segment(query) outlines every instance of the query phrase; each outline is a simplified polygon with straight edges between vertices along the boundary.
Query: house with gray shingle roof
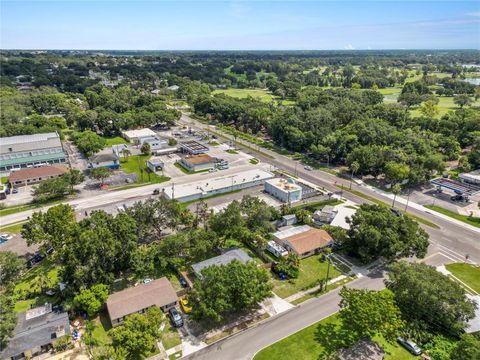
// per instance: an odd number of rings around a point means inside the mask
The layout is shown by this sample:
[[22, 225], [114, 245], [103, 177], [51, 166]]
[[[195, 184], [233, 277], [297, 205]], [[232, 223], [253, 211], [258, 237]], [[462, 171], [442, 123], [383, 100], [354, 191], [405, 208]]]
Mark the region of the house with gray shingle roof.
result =
[[234, 260], [237, 260], [243, 263], [248, 263], [246, 262], [253, 260], [250, 256], [242, 250], [237, 248], [232, 249], [228, 250], [221, 255], [211, 258], [193, 265], [192, 264], [192, 268], [195, 273], [200, 278], [202, 270], [208, 267], [213, 266], [227, 265]]

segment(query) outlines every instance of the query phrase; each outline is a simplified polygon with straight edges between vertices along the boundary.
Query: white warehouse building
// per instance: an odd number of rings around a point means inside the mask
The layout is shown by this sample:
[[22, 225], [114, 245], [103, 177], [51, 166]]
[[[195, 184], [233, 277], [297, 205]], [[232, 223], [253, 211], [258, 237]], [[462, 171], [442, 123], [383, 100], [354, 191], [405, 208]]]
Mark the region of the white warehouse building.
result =
[[269, 180], [265, 182], [265, 191], [269, 194], [281, 201], [285, 203], [291, 203], [299, 201], [302, 199], [302, 187], [295, 183], [293, 179], [274, 178]]

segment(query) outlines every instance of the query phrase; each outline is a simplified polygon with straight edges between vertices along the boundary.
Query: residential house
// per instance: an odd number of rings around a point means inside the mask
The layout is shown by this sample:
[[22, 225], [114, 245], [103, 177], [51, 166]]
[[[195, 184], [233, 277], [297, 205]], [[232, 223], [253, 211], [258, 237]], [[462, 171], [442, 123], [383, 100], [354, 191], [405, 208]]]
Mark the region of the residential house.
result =
[[297, 223], [297, 218], [295, 214], [288, 214], [283, 216], [282, 217], [281, 222], [281, 226], [289, 226], [293, 225]]
[[17, 323], [12, 337], [5, 348], [0, 351], [0, 358], [14, 360], [34, 357], [49, 352], [56, 341], [61, 338], [70, 334], [69, 318], [67, 312], [53, 312], [51, 304], [46, 304], [42, 306], [17, 314]]
[[320, 210], [315, 211], [313, 215], [312, 216], [313, 221], [317, 224], [320, 225], [325, 224], [329, 224], [333, 221], [336, 216], [338, 212], [335, 208], [335, 207], [330, 205], [326, 205]]
[[136, 313], [142, 314], [151, 307], [156, 306], [165, 311], [178, 305], [178, 297], [171, 283], [165, 276], [145, 284], [141, 284], [137, 286], [128, 288], [124, 290], [111, 294], [107, 300], [106, 304], [108, 313], [112, 326], [115, 327], [123, 323], [127, 316]]
[[301, 259], [315, 254], [325, 248], [333, 245], [333, 239], [325, 230], [313, 228], [307, 225], [302, 225], [304, 226], [293, 227], [289, 229], [277, 232], [273, 234], [274, 240], [280, 245], [284, 247], [287, 251], [296, 253]]
[[89, 168], [101, 168], [101, 167], [113, 169], [118, 169], [120, 166], [119, 158], [116, 154], [112, 153], [110, 154], [102, 154], [94, 155], [94, 156], [90, 158], [89, 164]]
[[212, 266], [228, 265], [230, 263], [235, 260], [237, 260], [243, 263], [246, 263], [252, 260], [251, 257], [242, 250], [237, 248], [233, 248], [224, 252], [224, 253], [220, 255], [206, 260], [193, 265], [192, 264], [192, 268], [195, 273], [198, 277], [202, 277], [201, 272], [206, 268]]

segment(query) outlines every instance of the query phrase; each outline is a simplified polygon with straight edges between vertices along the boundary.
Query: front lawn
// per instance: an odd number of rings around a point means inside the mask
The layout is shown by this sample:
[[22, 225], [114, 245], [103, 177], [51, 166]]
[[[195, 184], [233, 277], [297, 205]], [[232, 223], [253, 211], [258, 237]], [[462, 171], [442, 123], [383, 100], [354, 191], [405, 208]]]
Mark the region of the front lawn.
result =
[[164, 329], [163, 329], [160, 337], [165, 349], [167, 350], [181, 344], [181, 340], [180, 335], [177, 329], [172, 326], [169, 320], [168, 316], [166, 316], [165, 319], [165, 325]]
[[[320, 284], [320, 281], [326, 278], [327, 270], [327, 261], [321, 262], [323, 255], [319, 254], [300, 260], [300, 270], [298, 279], [286, 280], [281, 280], [277, 278], [273, 279], [274, 287], [273, 291], [280, 297], [284, 298], [288, 297], [298, 292], [311, 288]], [[330, 266], [329, 279], [332, 279], [341, 275], [341, 273], [335, 269], [331, 264]]]
[[162, 183], [171, 179], [165, 176], [160, 176], [152, 172], [146, 167], [146, 162], [152, 155], [130, 155], [126, 161], [123, 157], [120, 161], [121, 165], [120, 169], [127, 173], [135, 173], [137, 176], [137, 184], [153, 183]]
[[458, 220], [476, 227], [480, 227], [480, 218], [476, 217], [472, 217], [464, 215], [459, 214], [455, 212], [448, 210], [438, 206], [426, 205], [423, 206], [426, 207], [440, 213]]
[[[254, 360], [269, 360], [273, 359], [292, 360], [302, 359], [303, 360], [315, 360], [325, 358], [326, 353], [334, 352], [343, 346], [343, 338], [340, 334], [341, 326], [341, 322], [337, 314], [335, 314], [300, 331], [284, 339], [277, 342], [262, 350], [255, 355]], [[397, 344], [389, 344], [382, 338], [374, 340], [380, 344], [386, 353], [385, 360], [407, 360], [416, 358]]]
[[478, 293], [480, 293], [480, 267], [471, 264], [465, 263], [455, 263], [446, 265], [447, 270], [449, 271], [456, 277], [474, 290]]

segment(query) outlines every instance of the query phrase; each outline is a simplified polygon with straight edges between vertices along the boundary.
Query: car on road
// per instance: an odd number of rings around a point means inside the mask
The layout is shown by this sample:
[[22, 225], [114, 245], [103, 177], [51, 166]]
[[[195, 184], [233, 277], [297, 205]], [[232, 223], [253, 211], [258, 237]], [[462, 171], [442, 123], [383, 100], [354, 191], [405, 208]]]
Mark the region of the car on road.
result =
[[398, 217], [401, 217], [402, 215], [401, 211], [400, 210], [393, 207], [391, 207], [390, 210], [393, 213]]
[[160, 193], [160, 189], [156, 188], [158, 189], [154, 189], [153, 194], [154, 195], [159, 195]]
[[217, 171], [217, 169], [213, 168], [212, 168], [207, 171], [210, 173], [212, 173]]
[[183, 325], [183, 319], [181, 315], [177, 310], [175, 307], [173, 307], [169, 309], [169, 315], [174, 326], [175, 327], [182, 327]]
[[304, 166], [304, 169], [308, 171], [312, 171], [313, 169], [311, 166], [307, 165], [308, 166]]
[[411, 353], [414, 355], [418, 355], [417, 356], [422, 354], [422, 351], [418, 345], [412, 341], [404, 338], [402, 337], [397, 337], [397, 342], [399, 343]]
[[182, 311], [186, 314], [190, 313], [192, 311], [192, 307], [189, 304], [189, 303], [188, 299], [184, 297], [185, 298], [180, 299], [180, 304]]

